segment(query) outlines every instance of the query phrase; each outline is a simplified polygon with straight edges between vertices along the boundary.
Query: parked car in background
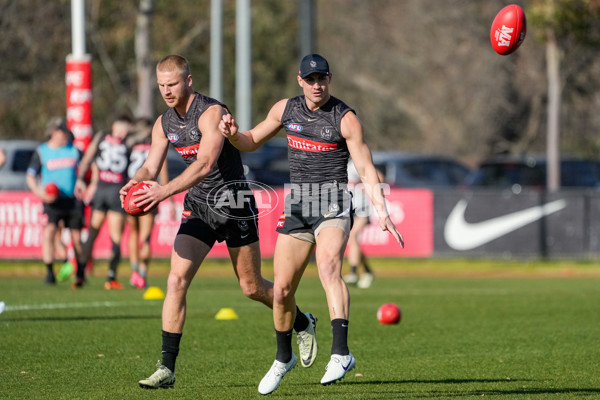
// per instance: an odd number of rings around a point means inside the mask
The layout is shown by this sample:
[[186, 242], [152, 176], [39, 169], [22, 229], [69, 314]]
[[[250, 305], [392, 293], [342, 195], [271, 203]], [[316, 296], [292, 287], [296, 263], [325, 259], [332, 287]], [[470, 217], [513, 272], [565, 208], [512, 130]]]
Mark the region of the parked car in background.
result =
[[[466, 176], [470, 173], [470, 169], [460, 162], [449, 157], [437, 155], [428, 155], [412, 153], [377, 151], [373, 153], [373, 163], [385, 176], [386, 182], [395, 187], [406, 188], [426, 188], [437, 189], [464, 186]], [[274, 187], [280, 187], [289, 182], [288, 147], [286, 138], [273, 138], [254, 152], [242, 152], [242, 158], [247, 179], [261, 182]]]
[[287, 138], [279, 137], [275, 137], [265, 143], [254, 152], [241, 152], [242, 161], [245, 175], [248, 180], [257, 181], [268, 185], [272, 187], [281, 187], [290, 182], [290, 178], [288, 160], [288, 145]]
[[439, 155], [431, 155], [414, 153], [394, 152], [376, 151], [372, 153], [374, 166], [384, 174], [386, 182], [395, 187], [404, 188], [415, 188], [446, 189], [460, 187], [465, 185], [465, 179], [471, 171], [466, 165], [450, 157]]
[[[467, 186], [473, 188], [510, 189], [517, 192], [524, 188], [537, 189], [542, 190], [546, 188], [547, 172], [547, 163], [543, 157], [527, 156], [523, 157], [499, 157], [484, 162], [467, 177]], [[566, 188], [600, 188], [600, 161], [571, 158], [563, 158], [560, 163], [560, 186]]]
[[41, 143], [33, 140], [0, 140], [0, 148], [4, 151], [6, 158], [4, 165], [0, 169], [0, 190], [29, 190], [26, 183], [26, 171], [32, 156], [37, 148]]
[[[374, 164], [385, 176], [386, 182], [395, 187], [408, 188], [451, 188], [460, 186], [465, 184], [465, 177], [471, 172], [465, 165], [451, 158], [443, 156], [395, 152], [375, 151], [373, 155]], [[253, 152], [241, 152], [245, 175], [247, 179], [261, 182], [273, 187], [281, 187], [289, 182], [288, 149], [287, 138], [275, 137]], [[0, 170], [0, 190], [28, 190], [25, 177], [27, 168], [32, 155], [40, 143], [32, 140], [0, 140], [0, 146], [6, 154], [6, 161]], [[168, 168], [170, 180], [176, 177], [186, 168], [186, 164], [177, 152], [173, 149], [169, 149], [167, 157]]]

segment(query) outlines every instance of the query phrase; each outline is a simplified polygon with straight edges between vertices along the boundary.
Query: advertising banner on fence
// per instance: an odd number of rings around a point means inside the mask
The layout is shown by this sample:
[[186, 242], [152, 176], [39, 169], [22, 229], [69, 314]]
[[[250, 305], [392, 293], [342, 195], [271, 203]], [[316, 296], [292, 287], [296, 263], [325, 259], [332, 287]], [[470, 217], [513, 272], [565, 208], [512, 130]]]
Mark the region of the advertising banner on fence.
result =
[[599, 232], [597, 219], [590, 217], [598, 207], [598, 198], [593, 192], [575, 191], [565, 191], [552, 194], [534, 190], [515, 193], [508, 191], [483, 191], [452, 191], [436, 194], [434, 204], [435, 222], [434, 227], [435, 255], [457, 257], [532, 258], [585, 257], [598, 248], [597, 244]]
[[[403, 257], [427, 257], [433, 253], [433, 194], [427, 190], [406, 190], [392, 189], [386, 196], [388, 203], [388, 210], [398, 229], [405, 236], [406, 246], [403, 250], [387, 232], [382, 232], [378, 225], [378, 218], [373, 213], [370, 225], [366, 227], [362, 234], [361, 239], [365, 253], [370, 256]], [[41, 259], [42, 234], [44, 218], [42, 203], [29, 192], [0, 192], [0, 259]], [[173, 214], [170, 202], [166, 200], [160, 204], [151, 240], [154, 257], [169, 258], [179, 225], [184, 194], [174, 196], [175, 211]], [[278, 220], [283, 210], [283, 189], [276, 189], [275, 196], [258, 190], [254, 192], [260, 212], [259, 231], [263, 257], [272, 257], [277, 236], [275, 229]], [[109, 257], [111, 245], [105, 223], [96, 241], [93, 256], [101, 260]], [[208, 257], [229, 257], [225, 243], [216, 243]], [[128, 227], [126, 227], [121, 247], [123, 256], [127, 256]], [[67, 231], [63, 239], [69, 239]]]

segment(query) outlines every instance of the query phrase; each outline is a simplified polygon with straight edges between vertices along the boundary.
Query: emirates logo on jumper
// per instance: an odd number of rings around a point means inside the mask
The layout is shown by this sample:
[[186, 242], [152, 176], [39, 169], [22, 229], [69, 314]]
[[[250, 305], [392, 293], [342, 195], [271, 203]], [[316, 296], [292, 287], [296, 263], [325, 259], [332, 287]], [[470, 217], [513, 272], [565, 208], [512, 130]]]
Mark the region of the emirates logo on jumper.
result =
[[337, 150], [338, 148], [336, 143], [326, 143], [314, 141], [309, 140], [289, 135], [287, 135], [289, 147], [299, 150], [313, 152], [327, 152]]
[[184, 158], [192, 157], [196, 156], [198, 152], [199, 144], [195, 144], [195, 145], [184, 147], [180, 147], [176, 148], [177, 152]]

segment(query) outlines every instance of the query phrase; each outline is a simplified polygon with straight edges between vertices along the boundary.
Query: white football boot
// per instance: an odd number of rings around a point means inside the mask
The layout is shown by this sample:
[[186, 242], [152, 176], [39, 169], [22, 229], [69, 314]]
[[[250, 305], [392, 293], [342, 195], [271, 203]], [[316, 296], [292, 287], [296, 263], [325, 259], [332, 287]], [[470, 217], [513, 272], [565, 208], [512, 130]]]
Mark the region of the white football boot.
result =
[[160, 360], [157, 363], [157, 371], [153, 373], [150, 377], [139, 381], [139, 386], [142, 388], [148, 389], [169, 388], [173, 388], [176, 380], [175, 375], [171, 370], [163, 365]]
[[309, 321], [308, 327], [303, 331], [297, 332], [297, 343], [299, 347], [299, 351], [301, 360], [301, 366], [308, 368], [313, 364], [317, 356], [318, 348], [316, 337], [316, 326], [317, 318], [313, 314], [306, 312], [305, 314]]
[[297, 359], [294, 353], [292, 353], [292, 359], [287, 363], [285, 363], [275, 360], [271, 367], [267, 373], [263, 378], [259, 384], [258, 388], [258, 392], [261, 394], [266, 395], [271, 393], [277, 389], [284, 375], [288, 372], [293, 368], [294, 368], [297, 362]]
[[374, 275], [371, 273], [363, 273], [365, 274], [361, 275], [359, 279], [357, 284], [358, 288], [360, 288], [365, 289], [370, 287], [374, 279]]
[[320, 383], [324, 385], [335, 383], [335, 382], [344, 378], [345, 374], [350, 371], [355, 367], [356, 361], [352, 353], [348, 353], [350, 354], [344, 356], [335, 354], [331, 355], [331, 359], [326, 367], [326, 371]]
[[358, 276], [356, 273], [350, 273], [343, 276], [343, 280], [348, 284], [351, 285], [356, 285], [358, 282], [359, 277]]

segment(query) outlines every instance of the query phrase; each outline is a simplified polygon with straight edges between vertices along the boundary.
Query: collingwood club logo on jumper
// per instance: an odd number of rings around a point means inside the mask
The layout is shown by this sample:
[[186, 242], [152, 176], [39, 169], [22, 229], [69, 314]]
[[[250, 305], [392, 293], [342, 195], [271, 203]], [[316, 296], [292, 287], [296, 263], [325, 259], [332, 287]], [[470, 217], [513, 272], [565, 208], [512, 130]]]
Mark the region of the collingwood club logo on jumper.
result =
[[254, 197], [258, 212], [258, 217], [266, 215], [274, 211], [279, 203], [279, 199], [276, 191], [271, 187], [258, 181], [235, 180], [224, 184], [214, 188], [208, 193], [209, 207], [217, 214], [225, 217], [242, 221], [240, 228], [246, 223], [247, 224], [246, 220], [254, 219], [256, 215], [239, 215], [235, 210], [252, 209], [249, 207]]
[[329, 140], [332, 138], [334, 130], [334, 128], [332, 127], [327, 126], [322, 128], [320, 134], [323, 139]]
[[446, 242], [452, 249], [462, 251], [471, 250], [508, 234], [547, 216], [555, 213], [563, 209], [567, 206], [566, 200], [562, 199], [541, 205], [532, 207], [475, 223], [470, 223], [466, 221], [464, 216], [467, 205], [467, 200], [461, 199], [452, 210], [446, 222], [444, 230], [444, 238]]

